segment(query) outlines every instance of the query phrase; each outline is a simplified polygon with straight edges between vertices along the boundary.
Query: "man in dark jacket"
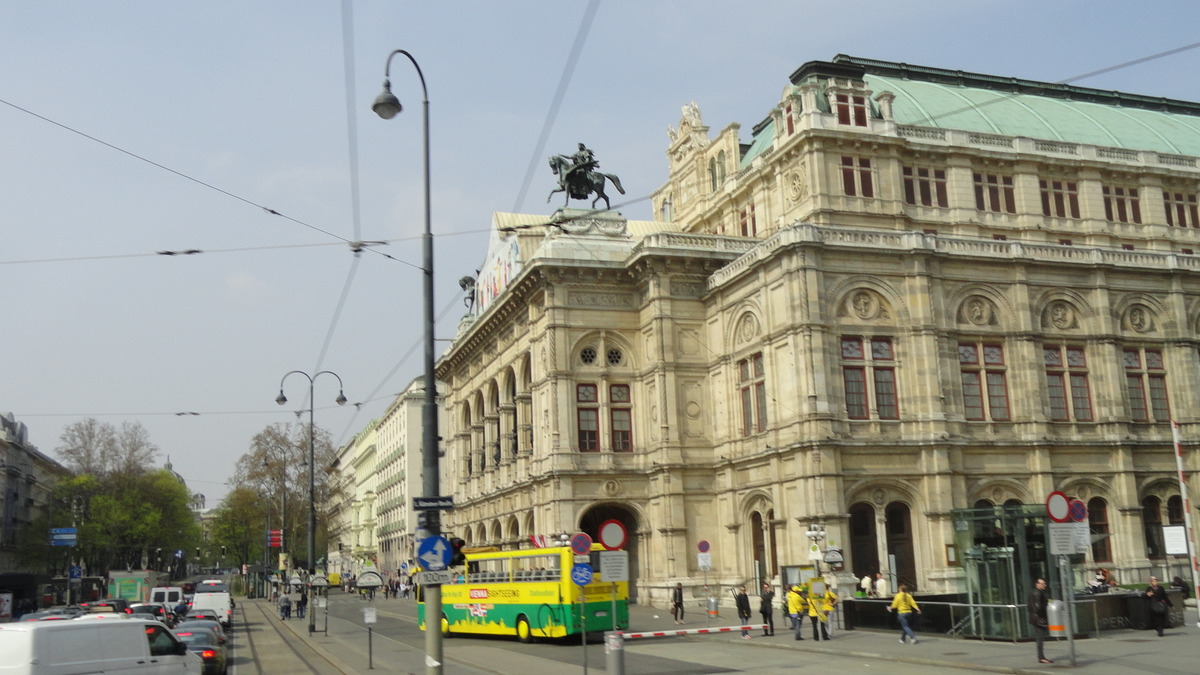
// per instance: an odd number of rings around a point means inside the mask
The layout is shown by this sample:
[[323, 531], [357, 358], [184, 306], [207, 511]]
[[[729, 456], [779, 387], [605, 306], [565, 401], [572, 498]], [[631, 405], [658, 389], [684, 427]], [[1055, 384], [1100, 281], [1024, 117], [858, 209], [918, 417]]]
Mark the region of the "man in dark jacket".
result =
[[763, 636], [774, 636], [773, 601], [775, 594], [769, 583], [763, 583], [760, 595], [760, 612], [765, 626]]
[[1030, 593], [1027, 605], [1029, 623], [1033, 628], [1036, 643], [1038, 662], [1045, 665], [1053, 662], [1046, 658], [1044, 652], [1044, 640], [1049, 637], [1047, 610], [1049, 599], [1047, 595], [1047, 581], [1040, 578], [1036, 580], [1035, 589]]
[[[745, 586], [741, 586], [735, 595], [735, 603], [739, 619], [744, 626], [748, 623], [751, 617], [751, 611], [750, 602], [746, 591]], [[749, 630], [743, 628], [742, 633], [743, 639], [750, 639]]]
[[1150, 604], [1149, 621], [1150, 626], [1156, 630], [1159, 637], [1163, 636], [1172, 604], [1166, 592], [1165, 588], [1161, 586], [1157, 577], [1151, 576], [1149, 581], [1150, 583], [1145, 592]]

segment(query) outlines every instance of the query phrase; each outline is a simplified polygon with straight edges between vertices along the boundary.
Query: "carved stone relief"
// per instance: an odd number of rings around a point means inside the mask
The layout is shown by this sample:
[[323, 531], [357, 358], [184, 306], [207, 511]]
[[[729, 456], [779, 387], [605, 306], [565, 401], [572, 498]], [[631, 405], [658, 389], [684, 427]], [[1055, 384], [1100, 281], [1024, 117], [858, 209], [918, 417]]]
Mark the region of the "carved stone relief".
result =
[[958, 323], [967, 324], [983, 327], [997, 324], [997, 311], [991, 300], [981, 295], [974, 295], [967, 298], [961, 305], [958, 312]]
[[1153, 331], [1157, 328], [1153, 312], [1145, 306], [1140, 304], [1135, 304], [1127, 309], [1123, 318], [1122, 323], [1125, 330], [1140, 333], [1148, 333]]
[[1075, 329], [1079, 327], [1078, 313], [1074, 306], [1064, 300], [1057, 300], [1050, 303], [1044, 311], [1042, 319], [1042, 327], [1047, 328], [1066, 330]]
[[804, 162], [798, 162], [795, 169], [787, 174], [785, 178], [787, 194], [789, 200], [795, 202], [801, 201], [808, 196], [807, 177], [806, 167]]
[[848, 294], [838, 311], [838, 316], [866, 322], [889, 321], [893, 318], [891, 310], [886, 301], [879, 293], [869, 289], [858, 289]]

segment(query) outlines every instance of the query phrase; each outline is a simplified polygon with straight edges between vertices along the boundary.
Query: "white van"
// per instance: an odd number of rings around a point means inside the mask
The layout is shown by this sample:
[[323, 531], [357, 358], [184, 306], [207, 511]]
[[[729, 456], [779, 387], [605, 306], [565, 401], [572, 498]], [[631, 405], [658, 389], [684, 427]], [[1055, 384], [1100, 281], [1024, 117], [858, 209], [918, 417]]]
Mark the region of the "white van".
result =
[[92, 620], [40, 621], [0, 624], [0, 675], [81, 675], [95, 673], [130, 675], [147, 675], [189, 673], [200, 674], [204, 665], [198, 656], [188, 651], [187, 645], [173, 636], [167, 628], [157, 622], [134, 619], [112, 619], [108, 620]]
[[231, 626], [232, 620], [233, 602], [230, 594], [226, 592], [200, 592], [199, 588], [193, 596], [190, 610], [205, 609], [213, 610], [217, 615], [218, 619], [228, 631]]
[[149, 602], [159, 604], [166, 604], [173, 609], [175, 607], [183, 601], [184, 593], [182, 587], [156, 587], [151, 590]]

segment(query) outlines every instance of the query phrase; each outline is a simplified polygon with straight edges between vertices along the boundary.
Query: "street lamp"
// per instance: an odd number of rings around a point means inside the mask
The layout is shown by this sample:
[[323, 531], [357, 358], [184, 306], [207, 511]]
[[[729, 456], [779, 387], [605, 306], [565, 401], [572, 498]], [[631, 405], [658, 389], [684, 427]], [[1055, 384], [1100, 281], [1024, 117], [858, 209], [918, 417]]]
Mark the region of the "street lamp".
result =
[[[310, 579], [315, 575], [315, 533], [316, 521], [315, 498], [315, 463], [314, 440], [314, 389], [315, 379], [324, 374], [330, 374], [339, 381], [339, 393], [335, 401], [339, 405], [343, 405], [348, 401], [342, 392], [344, 388], [340, 376], [330, 371], [320, 371], [310, 377], [305, 371], [294, 370], [285, 374], [281, 379], [279, 395], [275, 399], [277, 404], [282, 405], [288, 402], [283, 390], [284, 381], [292, 374], [299, 374], [307, 378], [310, 384], [309, 399], [309, 457], [308, 461], [309, 469], [309, 514], [307, 548], [307, 555], [308, 575]], [[308, 629], [310, 636], [315, 630], [315, 615], [310, 612]]]
[[[424, 379], [425, 395], [422, 412], [422, 441], [423, 497], [440, 497], [436, 388], [434, 360], [434, 329], [435, 325], [433, 283], [434, 266], [430, 208], [430, 168], [429, 105], [427, 88], [421, 69], [411, 54], [404, 50], [394, 50], [388, 57], [385, 68], [384, 90], [373, 103], [372, 108], [382, 119], [391, 119], [403, 109], [390, 87], [390, 64], [393, 57], [402, 53], [413, 64], [421, 83], [423, 95], [424, 217], [423, 249], [424, 343]], [[442, 671], [442, 645], [440, 623], [442, 611], [441, 585], [434, 585], [425, 588], [426, 646], [426, 674], [439, 675]], [[440, 512], [436, 510], [426, 511], [426, 528], [431, 536], [440, 536]]]

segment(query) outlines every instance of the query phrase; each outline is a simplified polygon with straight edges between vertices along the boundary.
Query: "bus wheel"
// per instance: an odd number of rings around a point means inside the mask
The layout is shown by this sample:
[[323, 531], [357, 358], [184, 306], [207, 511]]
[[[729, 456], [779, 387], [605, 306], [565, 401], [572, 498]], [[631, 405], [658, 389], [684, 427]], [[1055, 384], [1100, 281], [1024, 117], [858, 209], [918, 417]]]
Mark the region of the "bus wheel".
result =
[[441, 618], [440, 625], [441, 632], [443, 637], [448, 638], [453, 636], [450, 630], [450, 624], [445, 614], [443, 613]]
[[533, 640], [532, 631], [529, 623], [527, 619], [524, 615], [518, 617], [516, 628], [517, 636], [520, 642], [525, 643], [531, 643]]

